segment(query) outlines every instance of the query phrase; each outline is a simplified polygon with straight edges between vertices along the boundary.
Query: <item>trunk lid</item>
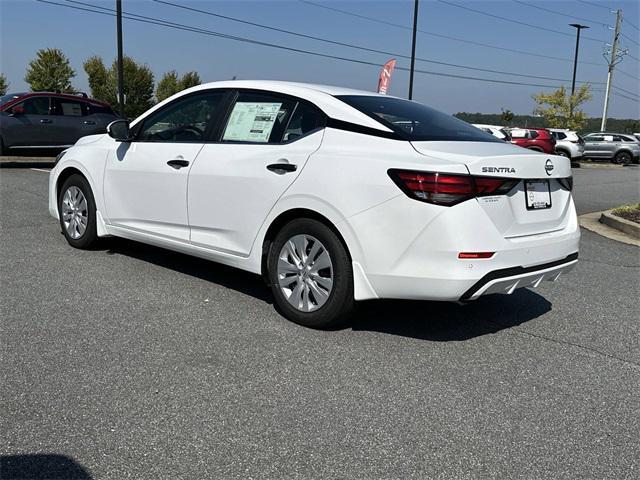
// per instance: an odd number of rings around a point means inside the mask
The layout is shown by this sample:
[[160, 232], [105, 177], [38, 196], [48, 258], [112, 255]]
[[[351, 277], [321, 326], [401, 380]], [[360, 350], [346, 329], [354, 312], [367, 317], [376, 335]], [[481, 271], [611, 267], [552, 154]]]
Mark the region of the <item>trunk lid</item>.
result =
[[[476, 142], [435, 142], [412, 142], [413, 147], [422, 155], [464, 164], [470, 173], [475, 176], [510, 178], [519, 179], [519, 183], [506, 195], [480, 197], [476, 200], [503, 236], [509, 238], [546, 233], [563, 229], [569, 220], [569, 209], [572, 208], [571, 193], [557, 180], [572, 176], [570, 162], [568, 158], [536, 152], [506, 143]], [[537, 209], [527, 205], [527, 198], [533, 199], [532, 187], [545, 187], [548, 180], [549, 198], [544, 193], [536, 194], [535, 201], [541, 198], [550, 199], [550, 207]], [[532, 184], [526, 180], [544, 180], [541, 183]]]

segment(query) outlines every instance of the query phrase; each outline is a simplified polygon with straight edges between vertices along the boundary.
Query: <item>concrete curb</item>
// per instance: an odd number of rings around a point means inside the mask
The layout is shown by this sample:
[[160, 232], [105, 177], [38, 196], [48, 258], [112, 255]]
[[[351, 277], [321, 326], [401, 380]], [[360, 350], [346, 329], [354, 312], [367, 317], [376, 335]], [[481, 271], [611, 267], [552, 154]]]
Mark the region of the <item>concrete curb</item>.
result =
[[54, 166], [55, 162], [55, 157], [45, 157], [23, 156], [0, 156], [0, 168], [50, 168]]
[[639, 240], [640, 240], [640, 224], [631, 221], [615, 215], [611, 212], [613, 210], [603, 211], [599, 220], [599, 222], [626, 233]]
[[624, 243], [640, 247], [640, 239], [637, 239], [628, 234], [617, 229], [599, 222], [603, 212], [594, 212], [579, 216], [578, 219], [580, 226], [584, 228], [607, 238]]

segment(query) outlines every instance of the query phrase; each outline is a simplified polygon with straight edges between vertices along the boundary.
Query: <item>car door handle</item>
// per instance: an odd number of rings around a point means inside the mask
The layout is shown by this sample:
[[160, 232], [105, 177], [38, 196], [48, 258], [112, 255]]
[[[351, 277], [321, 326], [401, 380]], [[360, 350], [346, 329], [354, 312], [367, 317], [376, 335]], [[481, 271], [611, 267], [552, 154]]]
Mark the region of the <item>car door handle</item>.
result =
[[96, 124], [95, 121], [94, 121], [87, 120], [83, 122], [83, 124], [88, 125], [94, 125]]
[[276, 164], [271, 164], [266, 167], [269, 170], [275, 173], [280, 175], [291, 172], [295, 172], [297, 169], [297, 165], [293, 164], [285, 163], [274, 163]]
[[40, 123], [44, 124], [48, 124], [52, 123], [52, 120], [50, 119], [40, 119]]
[[167, 164], [168, 165], [175, 169], [178, 169], [189, 166], [189, 161], [182, 159], [176, 158], [178, 159], [173, 159], [168, 161]]

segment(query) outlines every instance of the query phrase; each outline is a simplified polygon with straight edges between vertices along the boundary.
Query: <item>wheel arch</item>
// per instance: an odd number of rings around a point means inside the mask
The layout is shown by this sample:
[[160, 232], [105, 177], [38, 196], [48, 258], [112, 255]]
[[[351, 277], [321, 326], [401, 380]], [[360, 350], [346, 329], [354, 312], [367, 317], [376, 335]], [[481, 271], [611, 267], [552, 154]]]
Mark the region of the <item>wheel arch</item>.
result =
[[345, 248], [350, 260], [353, 261], [352, 254], [348, 244], [343, 235], [333, 222], [325, 216], [312, 209], [304, 208], [293, 208], [280, 213], [277, 217], [275, 217], [272, 221], [267, 229], [262, 242], [262, 247], [260, 263], [260, 268], [261, 274], [265, 282], [269, 283], [267, 269], [267, 264], [270, 247], [275, 237], [282, 227], [293, 220], [304, 218], [309, 218], [318, 221], [326, 226], [334, 232]]
[[62, 186], [66, 180], [75, 174], [81, 175], [82, 177], [86, 179], [89, 184], [93, 187], [90, 180], [84, 172], [73, 166], [68, 166], [61, 171], [58, 176], [56, 180], [55, 190], [56, 194], [56, 199], [58, 199], [60, 195]]

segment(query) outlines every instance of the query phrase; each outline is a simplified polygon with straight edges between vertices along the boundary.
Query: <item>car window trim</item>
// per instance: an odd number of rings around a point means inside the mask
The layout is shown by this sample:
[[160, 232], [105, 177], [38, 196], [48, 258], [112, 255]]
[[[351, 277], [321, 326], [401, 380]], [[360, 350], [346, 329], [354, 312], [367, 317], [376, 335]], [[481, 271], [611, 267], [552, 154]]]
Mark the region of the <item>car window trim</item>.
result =
[[[78, 99], [63, 98], [59, 97], [51, 96], [50, 99], [49, 115], [53, 116], [75, 118], [80, 118], [84, 117], [89, 116], [88, 107], [88, 103], [82, 100]], [[82, 115], [78, 116], [68, 115], [64, 115], [60, 109], [60, 113], [56, 113], [60, 107], [60, 103], [64, 101], [71, 102], [76, 102], [80, 104], [82, 109]]]

